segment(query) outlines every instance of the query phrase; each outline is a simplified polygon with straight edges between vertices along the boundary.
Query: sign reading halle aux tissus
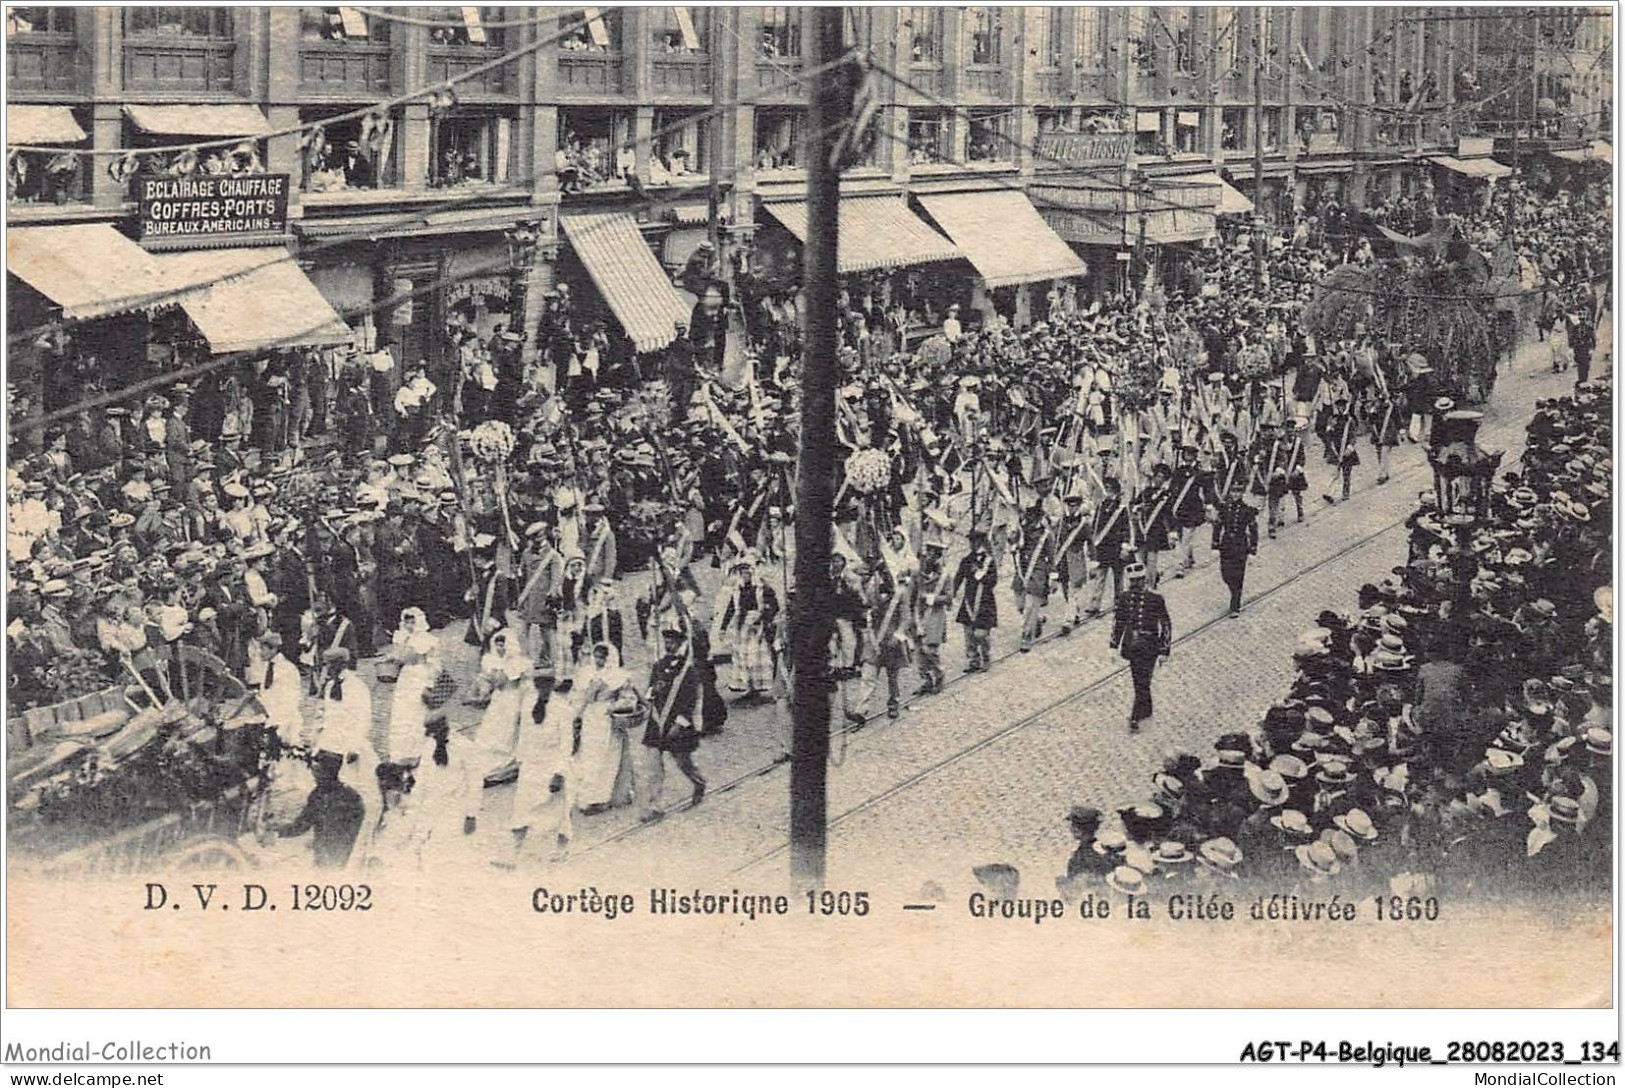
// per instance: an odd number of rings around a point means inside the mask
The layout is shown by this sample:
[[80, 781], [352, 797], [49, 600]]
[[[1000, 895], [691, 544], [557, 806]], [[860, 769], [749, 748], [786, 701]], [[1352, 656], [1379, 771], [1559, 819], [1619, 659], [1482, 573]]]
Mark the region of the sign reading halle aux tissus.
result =
[[218, 242], [246, 236], [279, 235], [286, 233], [290, 186], [289, 174], [259, 174], [243, 176], [212, 176], [142, 178], [139, 188], [139, 216], [142, 241], [155, 243]]

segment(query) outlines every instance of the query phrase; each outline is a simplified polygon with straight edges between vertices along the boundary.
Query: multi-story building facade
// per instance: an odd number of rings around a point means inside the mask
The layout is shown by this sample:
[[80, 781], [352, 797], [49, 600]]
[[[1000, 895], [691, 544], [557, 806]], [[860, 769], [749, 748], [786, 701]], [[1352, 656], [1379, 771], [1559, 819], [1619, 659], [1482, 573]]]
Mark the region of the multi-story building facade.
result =
[[[438, 350], [425, 332], [449, 306], [465, 305], [490, 319], [560, 282], [592, 284], [641, 351], [661, 347], [675, 302], [638, 282], [653, 265], [679, 270], [704, 240], [736, 256], [798, 229], [796, 205], [805, 198], [806, 79], [815, 13], [800, 7], [639, 7], [560, 9], [510, 8], [7, 8], [11, 142], [37, 148], [14, 156], [7, 214], [12, 227], [132, 222], [140, 177], [157, 172], [256, 170], [289, 177], [287, 228], [275, 238], [213, 238], [207, 245], [285, 244], [326, 300], [351, 316], [394, 298], [367, 331], [412, 357]], [[911, 257], [899, 214], [936, 220], [930, 204], [953, 194], [1020, 194], [1077, 253], [1201, 242], [1249, 193], [1269, 217], [1319, 194], [1357, 203], [1399, 188], [1429, 159], [1452, 153], [1477, 122], [1482, 21], [1457, 17], [1464, 10], [1387, 7], [970, 7], [848, 8], [847, 40], [871, 64], [861, 101], [874, 130], [852, 156], [842, 194], [891, 200], [855, 239], [870, 270], [942, 256], [920, 237]], [[241, 140], [194, 163], [164, 150], [203, 140]], [[649, 251], [619, 271], [613, 250], [631, 244]], [[1024, 291], [1020, 275], [988, 285]]]

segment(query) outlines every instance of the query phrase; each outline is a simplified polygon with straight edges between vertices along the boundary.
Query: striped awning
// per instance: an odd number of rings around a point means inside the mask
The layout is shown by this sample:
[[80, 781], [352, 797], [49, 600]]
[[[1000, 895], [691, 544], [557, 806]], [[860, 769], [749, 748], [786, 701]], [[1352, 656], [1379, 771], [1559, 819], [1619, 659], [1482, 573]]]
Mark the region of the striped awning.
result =
[[[964, 256], [958, 248], [910, 211], [900, 196], [853, 196], [840, 199], [838, 235], [838, 272], [848, 273], [958, 259]], [[763, 204], [763, 208], [805, 245], [808, 235], [808, 217], [806, 201]]]
[[266, 117], [259, 108], [246, 104], [196, 105], [150, 105], [126, 104], [123, 109], [131, 122], [143, 132], [157, 135], [207, 137], [255, 137], [269, 135], [272, 130]]
[[8, 145], [63, 145], [79, 143], [89, 138], [68, 107], [60, 105], [7, 105], [6, 110], [6, 138]]
[[172, 252], [154, 255], [178, 302], [217, 355], [234, 352], [337, 345], [350, 342], [354, 334], [301, 269], [285, 246]]
[[152, 308], [169, 303], [167, 280], [153, 257], [108, 224], [67, 224], [44, 227], [14, 228], [7, 232], [7, 270], [59, 307], [65, 320], [86, 320]]
[[1071, 247], [1045, 223], [1024, 193], [1011, 190], [922, 195], [918, 198], [926, 211], [960, 248], [990, 288], [1082, 275], [1087, 268]]
[[576, 254], [638, 352], [653, 352], [668, 346], [676, 337], [675, 323], [689, 321], [691, 307], [672, 286], [669, 277], [646, 242], [634, 218], [625, 212], [562, 216], [560, 222]]

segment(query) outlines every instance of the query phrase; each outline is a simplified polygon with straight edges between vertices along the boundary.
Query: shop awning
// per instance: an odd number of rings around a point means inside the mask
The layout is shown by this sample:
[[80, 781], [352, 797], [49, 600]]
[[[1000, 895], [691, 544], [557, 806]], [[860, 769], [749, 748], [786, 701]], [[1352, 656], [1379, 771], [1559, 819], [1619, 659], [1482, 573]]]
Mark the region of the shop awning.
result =
[[172, 252], [153, 255], [176, 294], [176, 299], [216, 353], [335, 345], [350, 342], [354, 335], [283, 246]]
[[46, 227], [12, 228], [7, 234], [7, 270], [61, 308], [64, 320], [86, 320], [161, 306], [171, 301], [166, 295], [168, 284], [155, 258], [108, 224], [67, 224]]
[[1254, 211], [1254, 204], [1249, 198], [1227, 182], [1217, 172], [1191, 176], [1188, 180], [1192, 182], [1219, 186], [1220, 196], [1216, 211], [1217, 215], [1252, 215]]
[[1548, 152], [1553, 157], [1563, 161], [1575, 163], [1583, 163], [1600, 160], [1594, 158], [1588, 149], [1553, 149]]
[[12, 145], [42, 145], [75, 144], [88, 139], [87, 134], [78, 123], [69, 107], [57, 105], [10, 105], [6, 107], [7, 144]]
[[1010, 190], [922, 195], [918, 200], [933, 219], [942, 227], [991, 288], [1085, 274], [1086, 266], [1063, 239], [1047, 226], [1024, 193]]
[[[849, 273], [957, 259], [964, 256], [953, 243], [940, 235], [910, 211], [901, 197], [887, 196], [842, 197], [840, 202], [838, 236], [838, 272]], [[807, 204], [802, 201], [763, 204], [763, 208], [805, 245], [808, 236]]]
[[126, 115], [137, 128], [148, 134], [197, 137], [259, 137], [269, 135], [272, 130], [264, 114], [256, 107], [245, 104], [203, 105], [166, 105], [162, 106], [127, 104], [124, 108]]
[[1435, 156], [1428, 161], [1468, 177], [1494, 179], [1507, 176], [1512, 173], [1512, 169], [1489, 158], [1460, 159], [1449, 156]]
[[[671, 210], [675, 224], [687, 226], [709, 224], [709, 204], [706, 202], [675, 204]], [[726, 221], [728, 217], [727, 206], [719, 206], [718, 210], [719, 220]]]
[[561, 224], [576, 254], [638, 352], [650, 352], [664, 348], [675, 339], [675, 323], [689, 321], [691, 307], [677, 292], [629, 213], [561, 216]]
[[1607, 164], [1612, 165], [1612, 144], [1607, 141], [1599, 140], [1593, 142], [1592, 147], [1593, 154]]

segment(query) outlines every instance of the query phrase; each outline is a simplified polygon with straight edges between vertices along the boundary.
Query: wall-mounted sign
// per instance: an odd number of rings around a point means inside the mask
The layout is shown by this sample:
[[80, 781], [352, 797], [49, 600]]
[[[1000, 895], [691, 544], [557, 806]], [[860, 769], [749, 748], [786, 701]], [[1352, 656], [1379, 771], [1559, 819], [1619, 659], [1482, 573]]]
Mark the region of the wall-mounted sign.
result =
[[138, 192], [141, 241], [182, 245], [191, 242], [207, 244], [242, 236], [286, 234], [290, 178], [289, 174], [264, 174], [241, 176], [202, 176], [142, 178]]
[[1078, 133], [1053, 131], [1040, 134], [1037, 147], [1038, 169], [1052, 168], [1058, 165], [1084, 163], [1126, 163], [1133, 149], [1134, 136], [1130, 133]]

